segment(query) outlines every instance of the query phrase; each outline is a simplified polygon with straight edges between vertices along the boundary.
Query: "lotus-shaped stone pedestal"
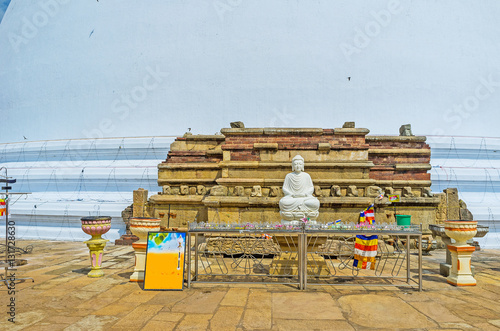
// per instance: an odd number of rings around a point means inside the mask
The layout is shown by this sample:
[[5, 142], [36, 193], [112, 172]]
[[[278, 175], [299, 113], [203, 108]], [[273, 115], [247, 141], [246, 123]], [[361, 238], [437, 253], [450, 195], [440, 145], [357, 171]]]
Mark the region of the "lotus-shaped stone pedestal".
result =
[[138, 241], [133, 243], [132, 246], [135, 252], [135, 266], [133, 274], [130, 277], [130, 281], [137, 282], [144, 282], [144, 275], [146, 258], [147, 240], [148, 232], [156, 232], [160, 231], [160, 225], [161, 219], [153, 218], [144, 218], [130, 218], [130, 229], [133, 234], [139, 238]]
[[467, 240], [471, 239], [476, 235], [477, 229], [477, 221], [448, 220], [444, 222], [445, 224], [445, 232], [447, 236], [455, 240], [456, 244], [446, 246], [451, 253], [452, 265], [450, 274], [447, 278], [448, 283], [458, 286], [476, 286], [476, 281], [472, 275], [471, 268], [471, 254], [475, 251], [475, 247], [468, 245]]
[[111, 227], [111, 217], [107, 216], [99, 216], [95, 217], [85, 217], [81, 218], [81, 222], [82, 230], [87, 234], [92, 235], [91, 239], [85, 242], [90, 250], [91, 270], [87, 276], [95, 278], [104, 276], [104, 272], [101, 268], [103, 257], [103, 250], [106, 244], [110, 240], [102, 239], [101, 236], [109, 231]]

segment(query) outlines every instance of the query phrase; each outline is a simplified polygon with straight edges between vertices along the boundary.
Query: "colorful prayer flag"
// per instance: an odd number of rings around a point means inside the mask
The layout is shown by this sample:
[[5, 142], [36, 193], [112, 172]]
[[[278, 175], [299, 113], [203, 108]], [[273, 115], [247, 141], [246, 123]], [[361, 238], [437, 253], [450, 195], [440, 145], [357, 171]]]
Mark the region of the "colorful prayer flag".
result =
[[4, 218], [6, 214], [6, 203], [4, 199], [0, 199], [0, 218]]
[[[378, 246], [378, 236], [376, 235], [367, 236], [363, 235], [357, 235], [355, 241], [353, 266], [359, 269], [368, 269], [375, 270], [375, 265]], [[373, 204], [360, 213], [359, 223], [367, 225], [374, 225], [375, 223], [374, 205]]]
[[370, 206], [360, 213], [359, 223], [363, 223], [366, 222], [371, 225], [375, 223], [375, 217], [374, 208], [374, 204], [370, 205]]
[[375, 270], [375, 265], [378, 246], [378, 235], [367, 236], [361, 235], [357, 235], [355, 240], [354, 259], [353, 266], [359, 269], [368, 269]]

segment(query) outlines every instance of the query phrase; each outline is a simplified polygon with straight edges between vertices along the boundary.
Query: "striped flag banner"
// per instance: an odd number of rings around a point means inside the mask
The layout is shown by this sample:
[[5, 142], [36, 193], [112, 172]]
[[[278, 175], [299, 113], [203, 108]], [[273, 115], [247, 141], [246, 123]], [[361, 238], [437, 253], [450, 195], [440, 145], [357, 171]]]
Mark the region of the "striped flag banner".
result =
[[4, 199], [0, 199], [0, 218], [4, 218], [6, 214], [6, 203]]
[[375, 265], [378, 246], [378, 236], [376, 235], [367, 236], [363, 235], [357, 235], [355, 241], [354, 257], [353, 266], [359, 269], [368, 269], [375, 270]]
[[371, 225], [375, 223], [375, 215], [374, 210], [374, 206], [373, 204], [368, 207], [368, 208], [364, 210], [364, 218], [365, 222], [367, 222]]

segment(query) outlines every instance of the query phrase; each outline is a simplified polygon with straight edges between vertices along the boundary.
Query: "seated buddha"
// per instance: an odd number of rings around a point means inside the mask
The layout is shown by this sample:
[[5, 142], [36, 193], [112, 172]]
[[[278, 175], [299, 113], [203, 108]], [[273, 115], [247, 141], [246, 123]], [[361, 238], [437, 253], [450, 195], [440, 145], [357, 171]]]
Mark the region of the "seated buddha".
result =
[[319, 214], [320, 201], [313, 196], [314, 188], [311, 176], [304, 171], [304, 160], [299, 154], [292, 159], [292, 172], [286, 175], [283, 186], [284, 197], [279, 201], [280, 213], [283, 224], [295, 224], [304, 218], [308, 218], [312, 221], [315, 221]]

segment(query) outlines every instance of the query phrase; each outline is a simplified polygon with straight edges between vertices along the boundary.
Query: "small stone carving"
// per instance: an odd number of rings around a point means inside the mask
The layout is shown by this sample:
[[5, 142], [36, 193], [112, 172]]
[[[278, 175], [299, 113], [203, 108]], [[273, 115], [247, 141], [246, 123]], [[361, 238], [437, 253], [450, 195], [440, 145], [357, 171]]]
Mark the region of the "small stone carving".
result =
[[166, 195], [170, 195], [172, 194], [171, 189], [171, 187], [167, 185], [164, 185], [162, 188], [162, 193]]
[[243, 196], [245, 195], [244, 188], [243, 186], [236, 186], [234, 189], [234, 195], [237, 196]]
[[350, 197], [358, 197], [359, 195], [359, 193], [357, 187], [354, 185], [349, 185], [347, 191], [347, 196]]
[[468, 209], [466, 203], [462, 200], [460, 198], [459, 202], [460, 210], [460, 219], [463, 220], [473, 220], [473, 215]]
[[179, 191], [179, 187], [172, 187], [171, 190], [172, 195], [179, 195], [180, 189]]
[[215, 186], [213, 186], [210, 191], [210, 195], [213, 196], [226, 196], [228, 192], [228, 191], [227, 187], [219, 185]]
[[270, 191], [269, 196], [272, 197], [278, 197], [280, 194], [280, 188], [277, 186], [272, 186], [270, 189]]
[[322, 195], [322, 191], [320, 186], [314, 186], [314, 196], [319, 197], [323, 196]]
[[431, 188], [424, 188], [422, 191], [422, 195], [425, 197], [433, 197], [433, 192], [432, 194]]
[[331, 196], [338, 197], [342, 196], [341, 195], [341, 190], [340, 186], [336, 185], [332, 185], [334, 186], [331, 186]]
[[180, 188], [180, 194], [183, 195], [188, 195], [189, 193], [189, 186], [185, 185], [181, 185]]
[[402, 193], [403, 197], [408, 197], [406, 198], [413, 197], [414, 197], [414, 193], [412, 192], [412, 188], [410, 187], [403, 187]]
[[307, 217], [314, 222], [319, 215], [319, 210], [320, 204], [318, 199], [312, 196], [314, 190], [314, 186], [310, 175], [304, 172], [304, 160], [299, 154], [292, 159], [292, 172], [286, 175], [283, 186], [284, 197], [280, 199], [279, 205], [280, 209], [280, 214], [282, 218], [282, 223], [297, 222], [302, 218]]
[[406, 125], [402, 125], [399, 130], [400, 134], [400, 136], [413, 136], [411, 128], [411, 124], [404, 124]]
[[197, 191], [197, 188], [195, 187], [189, 187], [189, 195], [196, 195]]
[[394, 194], [394, 188], [390, 187], [385, 187], [384, 190], [386, 195], [390, 195]]
[[231, 128], [245, 128], [244, 123], [241, 121], [237, 121], [235, 122], [231, 122], [230, 124]]
[[367, 192], [366, 196], [371, 197], [376, 197], [380, 196], [383, 192], [381, 188], [377, 186], [368, 186], [367, 188]]
[[262, 188], [262, 196], [264, 197], [268, 197], [270, 192], [270, 188]]
[[196, 189], [197, 189], [197, 194], [200, 195], [204, 195], [208, 192], [205, 191], [207, 191], [205, 186], [201, 185], [198, 185]]
[[262, 197], [262, 190], [261, 186], [257, 185], [255, 186], [253, 186], [251, 196], [254, 197]]
[[343, 128], [355, 128], [355, 122], [345, 122], [342, 127]]

